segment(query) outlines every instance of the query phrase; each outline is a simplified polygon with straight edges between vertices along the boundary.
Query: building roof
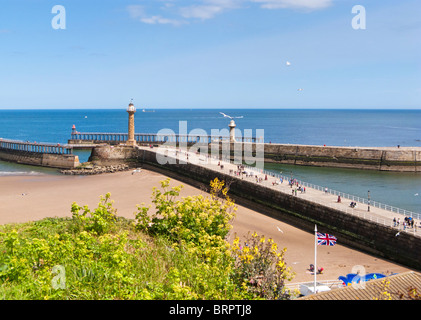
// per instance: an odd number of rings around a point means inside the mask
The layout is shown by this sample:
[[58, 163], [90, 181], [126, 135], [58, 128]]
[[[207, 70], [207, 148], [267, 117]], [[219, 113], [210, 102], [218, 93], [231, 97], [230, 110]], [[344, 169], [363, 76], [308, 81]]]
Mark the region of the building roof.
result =
[[[407, 272], [393, 275], [378, 279], [365, 282], [364, 285], [352, 285], [302, 297], [296, 300], [383, 300], [387, 299], [394, 300], [421, 300], [421, 274], [413, 271], [409, 271]], [[411, 296], [408, 291], [415, 288], [417, 296]]]

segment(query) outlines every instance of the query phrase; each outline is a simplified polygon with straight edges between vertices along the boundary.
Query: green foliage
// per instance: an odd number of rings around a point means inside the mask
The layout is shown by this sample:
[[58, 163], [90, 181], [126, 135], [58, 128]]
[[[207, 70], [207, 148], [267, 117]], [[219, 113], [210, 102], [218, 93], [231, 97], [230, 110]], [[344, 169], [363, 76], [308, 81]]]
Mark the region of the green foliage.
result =
[[[81, 229], [94, 232], [98, 234], [102, 234], [108, 232], [114, 224], [116, 220], [116, 209], [112, 207], [113, 202], [109, 200], [111, 196], [108, 192], [105, 197], [101, 196], [100, 201], [97, 208], [93, 212], [86, 206], [83, 207], [79, 206], [75, 203], [72, 204], [71, 210], [75, 228], [80, 230]], [[79, 212], [83, 209], [82, 213]]]
[[[170, 179], [161, 182], [161, 189], [153, 188], [152, 201], [155, 205], [155, 212], [149, 216], [149, 208], [139, 207], [136, 216], [136, 228], [155, 237], [163, 237], [171, 243], [171, 250], [179, 257], [173, 267], [169, 269], [168, 278], [169, 284], [163, 287], [166, 296], [175, 299], [240, 299], [241, 295], [236, 290], [236, 285], [231, 281], [233, 259], [230, 254], [229, 245], [224, 239], [232, 227], [230, 223], [234, 216], [235, 208], [233, 202], [227, 197], [221, 198], [213, 192], [210, 197], [198, 196], [191, 196], [178, 199], [182, 186], [169, 188]], [[216, 179], [211, 184], [212, 190], [222, 187], [224, 183]]]
[[[73, 203], [71, 208], [72, 218], [51, 218], [24, 224], [0, 226], [0, 299], [198, 299], [224, 299], [283, 298], [283, 283], [287, 274], [283, 268], [283, 256], [275, 254], [273, 250], [268, 255], [268, 260], [260, 258], [262, 264], [248, 265], [246, 252], [237, 250], [235, 242], [232, 247], [225, 239], [231, 228], [230, 221], [234, 218], [235, 206], [228, 196], [223, 182], [216, 179], [211, 182], [211, 193], [209, 197], [199, 196], [179, 198], [181, 186], [169, 188], [170, 180], [161, 182], [161, 189], [154, 189], [152, 195], [155, 211], [149, 215], [150, 208], [139, 206], [134, 220], [118, 218], [109, 194], [101, 198], [97, 208], [93, 210]], [[254, 277], [256, 270], [268, 270], [275, 263], [277, 267], [265, 288], [269, 288], [273, 294], [267, 295], [245, 283]], [[266, 247], [259, 248], [261, 253], [268, 251]]]
[[[180, 200], [176, 200], [183, 186], [169, 187], [170, 179], [161, 181], [161, 189], [153, 188], [152, 202], [155, 204], [156, 210], [150, 217], [148, 213], [149, 208], [139, 207], [136, 217], [138, 230], [146, 231], [152, 235], [162, 235], [168, 237], [170, 241], [187, 243], [191, 242], [200, 246], [209, 244], [209, 242], [215, 242], [215, 246], [219, 245], [220, 240], [225, 238], [231, 228], [230, 222], [234, 216], [235, 207], [233, 202], [228, 198], [222, 199], [212, 194], [210, 198], [205, 197], [201, 195], [197, 196], [190, 196]], [[220, 188], [223, 183], [216, 179], [211, 182], [212, 190], [216, 188]]]
[[232, 251], [235, 258], [235, 277], [238, 283], [241, 282], [243, 289], [250, 293], [250, 298], [279, 299], [286, 299], [290, 298], [290, 294], [285, 288], [285, 282], [292, 279], [293, 275], [290, 269], [286, 267], [284, 260], [285, 248], [279, 252], [277, 245], [271, 238], [266, 240], [264, 236], [260, 236], [255, 233], [247, 237], [241, 245], [238, 236], [233, 242]]

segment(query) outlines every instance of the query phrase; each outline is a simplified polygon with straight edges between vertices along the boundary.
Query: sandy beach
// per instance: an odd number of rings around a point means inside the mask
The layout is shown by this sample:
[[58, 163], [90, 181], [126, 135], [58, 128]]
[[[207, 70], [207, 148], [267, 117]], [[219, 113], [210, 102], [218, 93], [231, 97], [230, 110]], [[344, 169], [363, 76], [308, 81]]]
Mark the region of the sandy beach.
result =
[[[0, 224], [17, 223], [38, 220], [47, 217], [71, 217], [70, 207], [73, 202], [83, 205], [87, 205], [92, 209], [98, 205], [100, 195], [104, 195], [109, 191], [118, 215], [128, 218], [133, 218], [136, 211], [136, 206], [143, 203], [147, 205], [151, 204], [151, 193], [154, 186], [158, 187], [165, 176], [151, 171], [143, 170], [133, 175], [131, 171], [91, 176], [37, 175], [33, 176], [10, 176], [0, 177]], [[235, 233], [241, 237], [250, 232], [255, 232], [274, 239], [280, 248], [287, 248], [286, 261], [296, 274], [292, 282], [313, 281], [314, 277], [308, 270], [310, 264], [314, 262], [314, 235], [239, 205], [237, 215], [233, 223], [234, 227], [229, 237], [231, 241]], [[354, 266], [364, 266], [366, 273], [375, 272], [387, 274], [404, 272], [410, 269], [392, 262], [368, 255], [341, 245], [339, 237], [337, 245], [329, 247], [319, 245], [317, 253], [317, 267], [324, 267], [324, 273], [318, 276], [318, 280], [337, 280], [339, 276], [352, 272]], [[184, 184], [182, 196], [202, 194], [204, 192], [172, 178], [171, 185]]]

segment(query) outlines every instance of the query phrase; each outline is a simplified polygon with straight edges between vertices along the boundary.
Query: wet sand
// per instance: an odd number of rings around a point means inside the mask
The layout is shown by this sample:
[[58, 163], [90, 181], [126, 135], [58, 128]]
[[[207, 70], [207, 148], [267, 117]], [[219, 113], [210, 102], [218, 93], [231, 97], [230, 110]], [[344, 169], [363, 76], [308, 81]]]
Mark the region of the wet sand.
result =
[[[71, 217], [70, 206], [74, 201], [79, 205], [87, 205], [92, 209], [97, 206], [100, 196], [110, 192], [118, 215], [128, 218], [134, 218], [137, 206], [143, 203], [147, 205], [152, 204], [151, 200], [152, 188], [160, 186], [160, 181], [166, 179], [164, 175], [151, 171], [144, 170], [133, 175], [131, 171], [91, 176], [65, 176], [57, 175], [21, 176], [12, 176], [0, 177], [0, 224], [16, 223], [39, 220], [48, 217]], [[314, 262], [314, 234], [306, 232], [287, 224], [254, 211], [242, 206], [238, 206], [237, 215], [233, 222], [233, 229], [230, 234], [231, 241], [236, 233], [241, 238], [249, 233], [256, 232], [267, 237], [273, 238], [280, 248], [288, 248], [285, 257], [287, 263], [297, 275], [291, 282], [313, 281], [314, 277], [308, 270], [310, 264]], [[353, 268], [357, 266], [364, 267], [366, 273], [375, 272], [387, 274], [404, 272], [410, 269], [392, 262], [375, 257], [341, 245], [339, 237], [337, 245], [333, 246], [318, 246], [317, 253], [317, 266], [325, 269], [324, 273], [317, 276], [317, 280], [337, 280], [339, 276], [353, 272]], [[204, 192], [172, 178], [171, 185], [183, 184], [182, 196], [202, 194]]]

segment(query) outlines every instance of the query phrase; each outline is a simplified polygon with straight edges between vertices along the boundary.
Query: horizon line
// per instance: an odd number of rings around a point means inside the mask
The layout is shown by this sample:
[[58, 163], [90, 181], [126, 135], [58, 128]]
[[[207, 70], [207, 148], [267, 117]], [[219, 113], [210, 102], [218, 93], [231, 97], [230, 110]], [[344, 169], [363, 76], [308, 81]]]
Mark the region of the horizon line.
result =
[[[191, 108], [185, 107], [181, 108], [161, 107], [151, 108], [141, 107], [137, 107], [137, 110], [361, 110], [417, 110], [421, 110], [421, 106], [419, 107], [366, 107], [368, 108], [358, 107], [353, 108], [351, 107], [258, 107], [254, 108], [250, 107], [202, 107]], [[57, 111], [61, 110], [65, 111], [74, 110], [125, 110], [125, 107], [84, 107], [62, 108], [40, 108], [36, 107], [32, 108], [1, 108], [0, 106], [0, 111], [23, 111], [30, 110], [34, 111], [41, 110], [53, 110]]]

